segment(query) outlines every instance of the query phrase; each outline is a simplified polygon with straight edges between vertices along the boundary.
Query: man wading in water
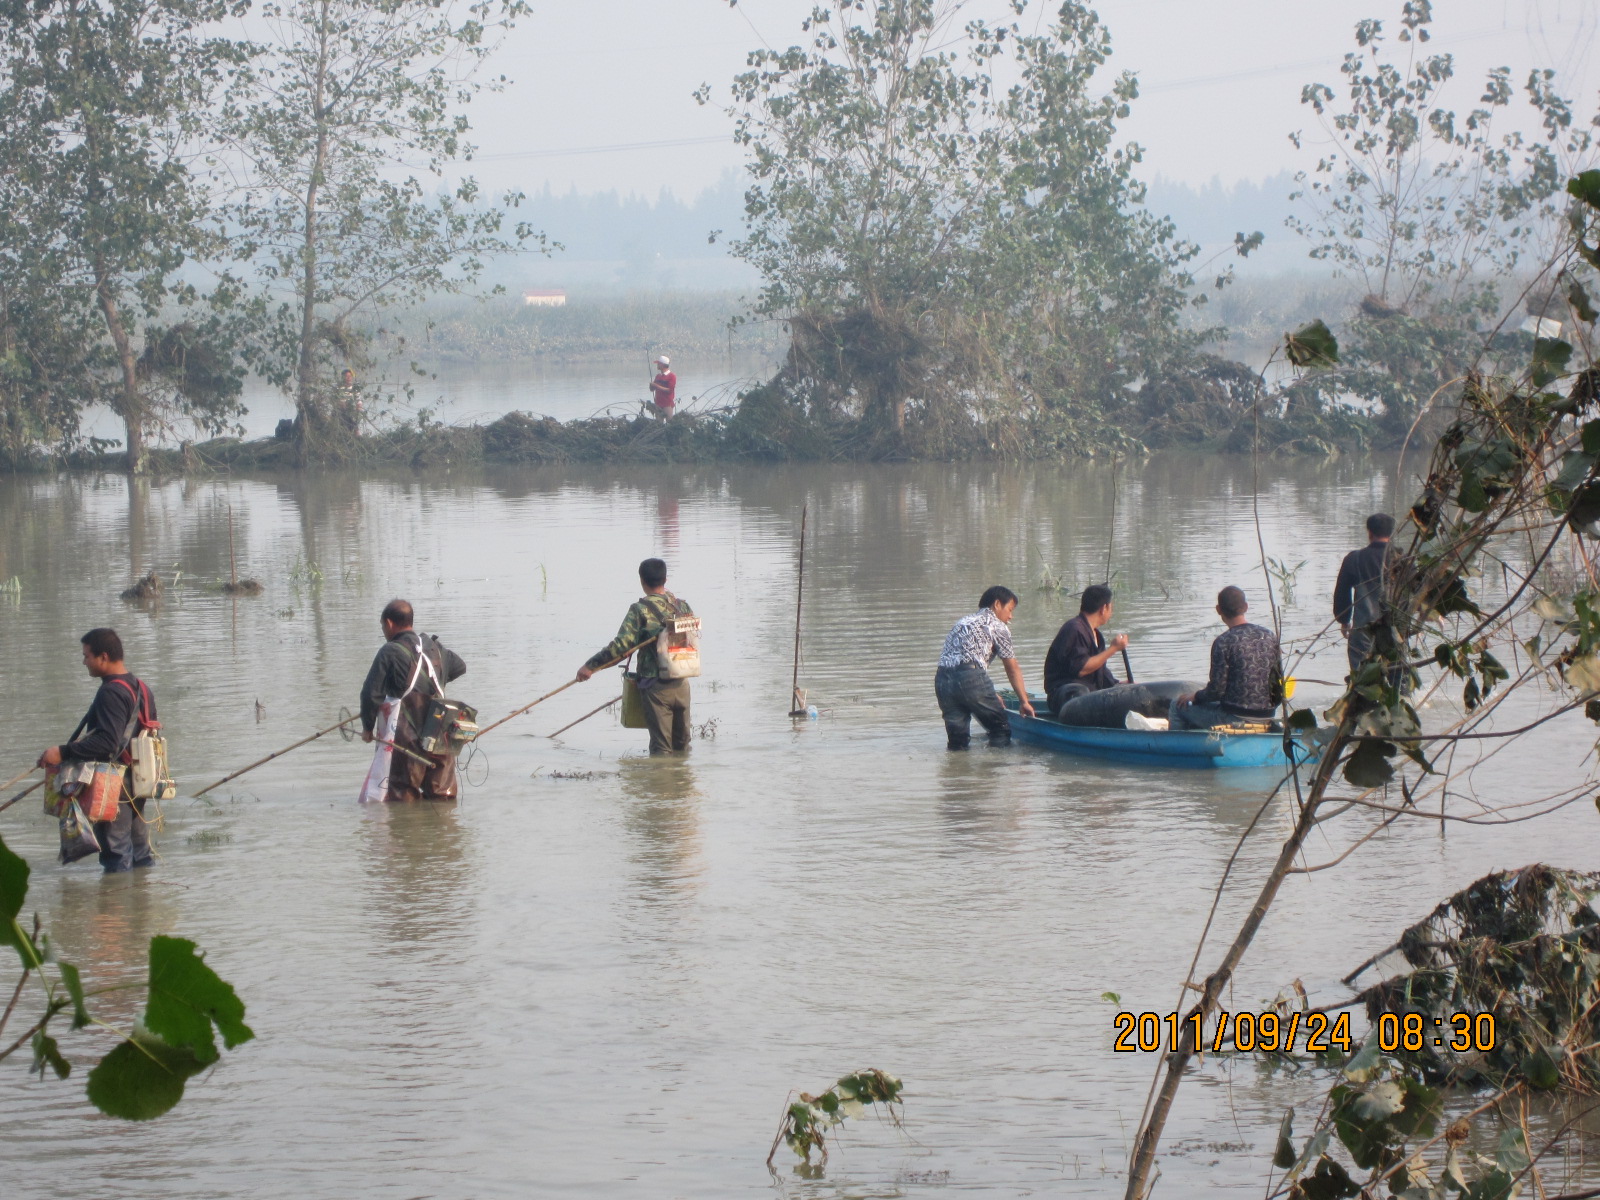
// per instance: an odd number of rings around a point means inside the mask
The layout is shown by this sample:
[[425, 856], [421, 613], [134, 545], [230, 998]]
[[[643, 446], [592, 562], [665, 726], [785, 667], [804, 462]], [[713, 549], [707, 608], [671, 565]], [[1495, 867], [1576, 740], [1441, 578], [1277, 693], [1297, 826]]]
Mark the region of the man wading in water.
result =
[[[101, 680], [92, 704], [68, 743], [46, 749], [36, 762], [39, 767], [58, 766], [64, 762], [128, 762], [127, 750], [140, 725], [155, 727], [157, 715], [155, 703], [149, 688], [127, 671], [121, 637], [111, 628], [95, 628], [81, 637], [83, 663], [90, 676]], [[126, 774], [116, 819], [94, 822], [94, 833], [101, 846], [99, 858], [106, 874], [154, 866], [149, 824], [144, 815], [146, 801], [132, 799]]]
[[1383, 581], [1386, 558], [1395, 524], [1393, 517], [1381, 512], [1370, 515], [1366, 521], [1369, 544], [1360, 550], [1350, 552], [1342, 562], [1333, 593], [1333, 615], [1347, 641], [1347, 657], [1350, 671], [1353, 676], [1361, 667], [1373, 649], [1373, 635], [1370, 627], [1383, 618]]
[[649, 558], [639, 565], [639, 580], [645, 595], [629, 608], [615, 639], [595, 654], [578, 670], [576, 678], [582, 682], [591, 678], [597, 669], [637, 649], [637, 683], [643, 704], [645, 720], [650, 736], [649, 751], [652, 755], [688, 751], [690, 740], [690, 686], [687, 678], [668, 678], [657, 654], [656, 641], [666, 621], [679, 616], [693, 616], [691, 607], [666, 590], [667, 568], [663, 559]]
[[991, 746], [1009, 746], [1011, 739], [1009, 716], [988, 675], [988, 663], [998, 655], [1019, 701], [1019, 712], [1031, 718], [1034, 714], [1012, 646], [1009, 625], [1017, 605], [1017, 596], [1007, 588], [996, 584], [982, 593], [978, 611], [960, 619], [947, 635], [936, 672], [935, 689], [947, 733], [948, 748], [953, 751], [966, 750], [970, 743], [970, 721], [975, 716], [986, 730]]
[[[413, 608], [407, 601], [396, 599], [385, 606], [380, 619], [386, 642], [374, 659], [362, 688], [360, 705], [363, 741], [380, 743], [360, 795], [360, 801], [455, 800], [457, 793], [455, 758], [451, 755], [426, 755], [418, 742], [430, 698], [443, 695], [445, 686], [466, 673], [466, 665], [458, 655], [442, 646], [437, 637], [413, 631]], [[395, 746], [426, 759], [426, 764], [406, 754], [393, 752]]]

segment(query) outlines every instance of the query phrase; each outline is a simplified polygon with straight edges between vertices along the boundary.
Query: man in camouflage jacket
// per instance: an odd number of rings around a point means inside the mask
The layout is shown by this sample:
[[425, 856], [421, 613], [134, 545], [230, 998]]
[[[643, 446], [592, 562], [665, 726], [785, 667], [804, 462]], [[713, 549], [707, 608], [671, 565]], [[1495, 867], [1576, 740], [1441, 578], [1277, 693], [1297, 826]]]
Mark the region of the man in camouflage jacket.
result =
[[656, 641], [665, 621], [675, 616], [693, 616], [690, 606], [666, 590], [667, 567], [662, 559], [650, 558], [640, 563], [639, 574], [644, 595], [629, 608], [616, 637], [593, 656], [577, 671], [578, 680], [588, 680], [598, 669], [636, 649], [636, 681], [641, 693], [650, 740], [650, 754], [688, 751], [690, 739], [690, 680], [664, 678], [656, 649]]

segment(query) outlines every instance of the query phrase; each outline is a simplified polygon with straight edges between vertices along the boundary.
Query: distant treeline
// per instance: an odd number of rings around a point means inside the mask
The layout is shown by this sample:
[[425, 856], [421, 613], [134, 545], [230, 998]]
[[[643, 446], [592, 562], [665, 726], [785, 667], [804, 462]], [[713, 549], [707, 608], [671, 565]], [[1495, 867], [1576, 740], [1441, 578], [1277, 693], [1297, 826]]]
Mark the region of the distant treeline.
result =
[[568, 360], [642, 356], [646, 353], [780, 353], [786, 343], [781, 323], [770, 321], [732, 323], [745, 307], [736, 293], [662, 291], [613, 293], [576, 291], [562, 307], [530, 306], [515, 294], [480, 300], [454, 299], [435, 301], [415, 309], [377, 335], [380, 344], [404, 336], [408, 352], [424, 362], [509, 362], [538, 358]]

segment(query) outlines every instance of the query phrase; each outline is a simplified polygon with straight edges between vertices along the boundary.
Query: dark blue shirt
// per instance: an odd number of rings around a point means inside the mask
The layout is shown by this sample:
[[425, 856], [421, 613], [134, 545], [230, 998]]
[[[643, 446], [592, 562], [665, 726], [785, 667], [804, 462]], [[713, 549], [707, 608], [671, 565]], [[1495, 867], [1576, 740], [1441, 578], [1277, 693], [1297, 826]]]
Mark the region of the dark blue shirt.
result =
[[1044, 667], [1044, 681], [1047, 695], [1053, 695], [1057, 688], [1070, 683], [1082, 683], [1093, 691], [1115, 686], [1117, 680], [1106, 665], [1086, 676], [1082, 672], [1087, 660], [1106, 649], [1105, 639], [1099, 631], [1091, 627], [1086, 616], [1081, 613], [1061, 626], [1048, 651]]

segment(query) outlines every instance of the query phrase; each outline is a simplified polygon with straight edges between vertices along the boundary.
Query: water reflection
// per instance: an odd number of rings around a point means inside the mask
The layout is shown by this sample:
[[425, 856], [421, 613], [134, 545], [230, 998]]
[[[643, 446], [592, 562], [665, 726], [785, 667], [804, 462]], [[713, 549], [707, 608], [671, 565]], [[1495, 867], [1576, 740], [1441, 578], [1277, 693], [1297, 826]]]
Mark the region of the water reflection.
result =
[[420, 962], [459, 941], [477, 905], [467, 842], [456, 803], [420, 802], [411, 804], [391, 803], [370, 806], [362, 823], [363, 865], [368, 878], [367, 901], [375, 920], [373, 947], [387, 955], [398, 950], [402, 959], [417, 954]]
[[60, 877], [52, 918], [47, 930], [59, 960], [77, 965], [86, 984], [91, 990], [112, 989], [95, 1008], [96, 1016], [128, 1028], [143, 1010], [145, 981], [148, 973], [148, 944], [153, 935], [174, 933], [181, 917], [180, 886], [147, 870], [103, 878], [87, 872]]
[[630, 841], [630, 856], [639, 898], [648, 904], [681, 905], [693, 901], [703, 888], [704, 869], [700, 810], [703, 798], [697, 786], [692, 764], [686, 759], [657, 756], [619, 759], [619, 781], [625, 801], [623, 824]]
[[938, 769], [938, 814], [948, 833], [951, 851], [980, 854], [1013, 851], [1023, 843], [1019, 835], [1030, 813], [1028, 802], [1008, 786], [1019, 766], [1016, 746], [1001, 748], [976, 745], [969, 752], [945, 752]]

